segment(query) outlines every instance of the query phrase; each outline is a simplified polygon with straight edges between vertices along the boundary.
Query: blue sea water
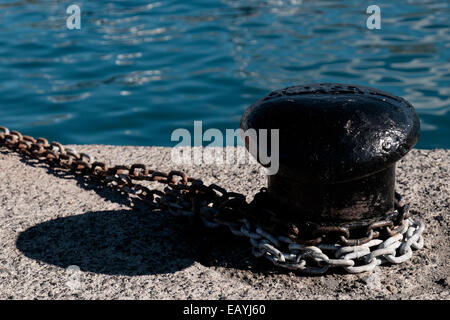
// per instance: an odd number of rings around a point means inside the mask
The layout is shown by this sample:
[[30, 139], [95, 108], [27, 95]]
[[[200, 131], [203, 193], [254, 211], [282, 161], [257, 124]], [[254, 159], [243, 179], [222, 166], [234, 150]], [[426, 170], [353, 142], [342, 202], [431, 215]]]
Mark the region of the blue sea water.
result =
[[[202, 120], [204, 128], [238, 128], [241, 115], [250, 104], [272, 90], [296, 84], [319, 82], [340, 82], [372, 86], [404, 97], [414, 105], [420, 117], [422, 130], [418, 148], [450, 148], [450, 9], [448, 0], [374, 1], [348, 0], [218, 0], [92, 1], [12, 0], [0, 2], [0, 124], [34, 136], [42, 136], [68, 144], [160, 145], [172, 147], [171, 132], [177, 128], [193, 129], [193, 120]], [[81, 8], [81, 30], [68, 30], [66, 7], [77, 3]], [[381, 7], [381, 30], [368, 30], [366, 8], [373, 3]]]

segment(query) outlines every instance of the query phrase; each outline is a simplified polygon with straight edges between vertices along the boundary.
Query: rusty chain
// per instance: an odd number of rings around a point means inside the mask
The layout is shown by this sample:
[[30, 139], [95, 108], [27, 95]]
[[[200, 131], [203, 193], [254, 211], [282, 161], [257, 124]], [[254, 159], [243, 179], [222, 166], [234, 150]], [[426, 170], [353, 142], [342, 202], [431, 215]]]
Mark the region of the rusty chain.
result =
[[[234, 235], [248, 238], [252, 246], [253, 255], [257, 257], [265, 257], [277, 266], [310, 274], [323, 274], [331, 267], [341, 267], [349, 273], [358, 273], [368, 271], [385, 262], [396, 264], [401, 263], [412, 257], [412, 248], [417, 250], [423, 247], [423, 236], [424, 224], [409, 217], [408, 206], [403, 204], [400, 195], [396, 193], [395, 202], [395, 210], [382, 221], [378, 221], [369, 225], [366, 230], [356, 230], [362, 237], [353, 238], [354, 230], [339, 226], [322, 226], [306, 222], [310, 230], [306, 238], [297, 224], [277, 220], [274, 213], [266, 206], [268, 200], [266, 187], [257, 193], [249, 204], [243, 194], [228, 192], [223, 188], [214, 184], [207, 186], [199, 179], [192, 178], [180, 171], [161, 172], [150, 169], [145, 164], [121, 165], [109, 167], [103, 162], [96, 161], [89, 155], [64, 146], [57, 142], [50, 143], [44, 138], [36, 139], [0, 126], [0, 146], [19, 153], [29, 158], [40, 160], [50, 165], [96, 180], [101, 184], [114, 188], [129, 195], [133, 199], [138, 199], [154, 210], [164, 210], [176, 216], [185, 216], [201, 220], [205, 226], [212, 228], [226, 226]], [[165, 183], [165, 190], [151, 189], [134, 181], [145, 181]]]

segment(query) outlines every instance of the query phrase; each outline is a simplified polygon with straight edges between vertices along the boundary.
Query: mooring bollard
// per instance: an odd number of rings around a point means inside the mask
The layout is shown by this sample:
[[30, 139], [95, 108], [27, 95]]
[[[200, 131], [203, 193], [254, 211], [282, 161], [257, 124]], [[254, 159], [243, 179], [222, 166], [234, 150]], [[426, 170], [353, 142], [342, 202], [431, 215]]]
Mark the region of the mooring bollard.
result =
[[[318, 230], [340, 232], [348, 235], [348, 230], [366, 229], [380, 221], [391, 221], [394, 217], [395, 187], [395, 163], [405, 155], [416, 143], [419, 137], [420, 123], [413, 107], [405, 100], [382, 91], [362, 86], [329, 83], [296, 86], [274, 91], [248, 108], [240, 120], [242, 130], [256, 129], [258, 138], [259, 129], [279, 129], [279, 159], [280, 167], [278, 173], [268, 177], [268, 196], [275, 204], [278, 219], [293, 222], [313, 234]], [[247, 137], [245, 142], [247, 149], [250, 142]], [[308, 228], [310, 224], [314, 224], [314, 229]]]

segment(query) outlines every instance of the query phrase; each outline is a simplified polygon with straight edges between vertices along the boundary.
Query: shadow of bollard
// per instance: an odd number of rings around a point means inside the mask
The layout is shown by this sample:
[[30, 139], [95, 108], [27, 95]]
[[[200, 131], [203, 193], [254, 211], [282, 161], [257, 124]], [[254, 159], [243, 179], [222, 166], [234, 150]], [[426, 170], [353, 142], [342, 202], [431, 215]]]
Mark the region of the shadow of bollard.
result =
[[259, 273], [282, 272], [267, 261], [254, 258], [251, 254], [251, 248], [248, 242], [238, 237], [230, 237], [228, 229], [220, 228], [215, 230], [205, 229], [200, 232], [197, 226], [182, 224], [177, 219], [166, 214], [153, 213], [145, 214], [130, 210], [119, 210], [115, 211], [93, 211], [82, 214], [50, 220], [31, 227], [20, 234], [16, 242], [16, 247], [27, 257], [66, 269], [76, 265], [81, 271], [101, 274], [133, 276], [172, 273], [182, 270], [197, 262], [207, 267], [219, 267], [248, 270]]
[[177, 225], [168, 217], [158, 214], [145, 216], [137, 214], [130, 210], [120, 210], [116, 211], [96, 211], [47, 221], [29, 228], [20, 234], [16, 243], [17, 248], [28, 257], [63, 268], [75, 265], [83, 271], [106, 274], [127, 275], [131, 276], [166, 273], [173, 273], [189, 266], [194, 262], [195, 252], [181, 236]]

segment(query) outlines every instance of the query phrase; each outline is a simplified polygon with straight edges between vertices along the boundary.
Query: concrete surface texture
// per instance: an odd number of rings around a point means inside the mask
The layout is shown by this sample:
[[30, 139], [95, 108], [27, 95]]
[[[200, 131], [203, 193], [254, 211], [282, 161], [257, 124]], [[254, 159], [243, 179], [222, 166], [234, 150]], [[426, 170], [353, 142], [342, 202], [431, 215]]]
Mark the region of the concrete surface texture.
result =
[[[3, 149], [0, 153], [0, 299], [7, 299], [440, 299], [449, 299], [449, 269], [450, 243], [449, 238], [450, 150], [413, 150], [397, 164], [397, 189], [411, 206], [412, 215], [426, 223], [425, 248], [415, 252], [412, 259], [404, 264], [380, 267], [369, 273], [353, 275], [338, 271], [314, 277], [279, 270], [268, 261], [252, 257], [247, 240], [232, 236], [228, 230], [211, 231], [207, 229], [196, 230], [164, 212], [151, 213], [143, 207], [131, 209], [126, 196], [79, 178], [53, 170], [44, 164], [26, 160]], [[110, 164], [144, 163], [160, 170], [181, 169], [191, 176], [202, 178], [206, 184], [215, 183], [230, 190], [246, 194], [250, 197], [266, 184], [266, 178], [259, 173], [257, 164], [229, 165], [172, 165], [170, 148], [153, 147], [85, 146], [76, 146], [76, 148]]]

